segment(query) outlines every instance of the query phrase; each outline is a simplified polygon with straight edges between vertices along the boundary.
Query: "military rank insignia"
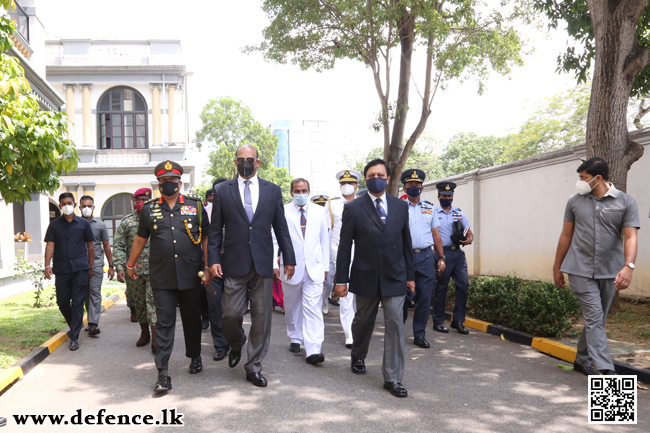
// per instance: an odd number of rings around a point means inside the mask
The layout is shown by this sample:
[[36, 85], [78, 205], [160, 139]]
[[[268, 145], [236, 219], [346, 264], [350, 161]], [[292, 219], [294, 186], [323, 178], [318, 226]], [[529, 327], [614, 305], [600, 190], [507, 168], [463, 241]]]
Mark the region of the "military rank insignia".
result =
[[182, 206], [181, 209], [181, 215], [196, 215], [198, 214], [197, 209], [195, 206]]

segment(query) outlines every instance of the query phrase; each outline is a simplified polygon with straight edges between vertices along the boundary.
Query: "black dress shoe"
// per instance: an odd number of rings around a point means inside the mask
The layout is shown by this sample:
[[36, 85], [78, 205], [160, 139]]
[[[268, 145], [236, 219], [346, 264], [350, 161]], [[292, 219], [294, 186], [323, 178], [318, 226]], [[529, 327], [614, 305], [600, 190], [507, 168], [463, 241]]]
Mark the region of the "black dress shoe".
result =
[[189, 373], [192, 374], [196, 374], [201, 372], [202, 370], [202, 361], [200, 356], [191, 359], [191, 363], [189, 367]]
[[452, 320], [450, 327], [456, 329], [458, 333], [463, 334], [469, 334], [469, 332], [464, 326], [461, 322], [453, 321]]
[[306, 358], [306, 362], [309, 364], [316, 364], [324, 362], [325, 358], [323, 354], [321, 353], [317, 353], [319, 354], [313, 354]]
[[171, 377], [167, 375], [159, 375], [156, 383], [154, 388], [154, 392], [164, 392], [168, 391], [172, 389]]
[[266, 387], [267, 385], [267, 381], [265, 377], [260, 373], [262, 372], [255, 372], [251, 373], [246, 373], [246, 380], [252, 382], [254, 386], [261, 387]]
[[366, 369], [364, 359], [360, 359], [353, 356], [352, 355], [351, 362], [351, 371], [356, 374], [362, 375], [366, 373]]
[[232, 350], [229, 355], [229, 361], [228, 363], [230, 368], [234, 368], [239, 362], [241, 359], [241, 350], [237, 351]]
[[430, 348], [430, 345], [428, 341], [423, 337], [415, 337], [414, 340], [414, 344], [422, 348]]
[[606, 369], [602, 370], [600, 370], [600, 374], [603, 375], [616, 375], [616, 372], [612, 370]]
[[582, 365], [576, 362], [574, 362], [573, 367], [574, 370], [582, 373], [585, 375], [598, 375], [599, 373], [598, 371], [593, 368], [589, 366]]
[[449, 331], [450, 330], [443, 325], [445, 324], [434, 324], [433, 326], [433, 330], [439, 332], [444, 333], [448, 333]]
[[340, 305], [339, 301], [335, 301], [330, 298], [328, 298], [328, 303], [331, 305], [338, 306], [336, 307], [340, 306]]
[[290, 346], [289, 350], [293, 353], [299, 353], [300, 351], [300, 344], [298, 343], [291, 343]]
[[100, 334], [100, 330], [96, 324], [89, 324], [88, 328], [88, 332], [90, 336], [95, 336], [99, 334]]
[[209, 320], [205, 319], [202, 319], [202, 330], [206, 330], [208, 329], [210, 324], [209, 325]]
[[385, 382], [384, 384], [384, 388], [388, 390], [393, 396], [398, 397], [407, 397], [407, 391], [406, 389], [401, 383], [397, 382]]
[[213, 356], [213, 360], [215, 361], [219, 361], [224, 359], [228, 353], [229, 351], [229, 349], [218, 348], [219, 349], [215, 349], [215, 352]]
[[78, 340], [71, 340], [70, 343], [70, 347], [69, 347], [71, 351], [75, 351], [79, 349], [79, 345], [77, 341]]

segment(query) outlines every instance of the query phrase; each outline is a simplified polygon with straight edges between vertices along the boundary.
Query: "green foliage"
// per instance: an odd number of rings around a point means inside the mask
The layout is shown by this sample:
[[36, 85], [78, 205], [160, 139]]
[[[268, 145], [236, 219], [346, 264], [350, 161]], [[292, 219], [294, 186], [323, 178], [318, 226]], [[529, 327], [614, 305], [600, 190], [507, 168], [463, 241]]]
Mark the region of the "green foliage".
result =
[[[595, 38], [592, 20], [588, 5], [587, 0], [568, 0], [564, 1], [550, 0], [533, 0], [534, 9], [545, 14], [549, 21], [549, 29], [556, 29], [562, 24], [566, 24], [566, 30], [571, 40], [567, 44], [566, 52], [558, 56], [558, 72], [574, 73], [579, 83], [586, 83], [595, 61]], [[648, 49], [650, 45], [650, 4], [647, 1], [638, 23], [636, 31], [636, 45]], [[646, 67], [635, 78], [632, 94], [638, 96], [650, 94], [650, 68]], [[612, 11], [618, 5], [612, 5]]]
[[45, 274], [42, 261], [32, 262], [28, 262], [22, 257], [18, 257], [16, 262], [13, 268], [16, 273], [14, 279], [18, 276], [27, 276], [35, 290], [34, 295], [34, 302], [33, 307], [38, 308], [48, 307], [52, 306], [56, 294], [52, 291], [48, 296], [44, 295]]
[[286, 203], [291, 200], [289, 185], [292, 179], [286, 168], [278, 168], [273, 165], [278, 144], [278, 137], [253, 117], [250, 109], [242, 102], [227, 96], [208, 102], [200, 115], [203, 125], [201, 129], [196, 133], [196, 143], [199, 148], [208, 145], [211, 151], [209, 156], [210, 164], [205, 173], [213, 178], [224, 177], [231, 180], [236, 174], [236, 167], [234, 162], [236, 151], [241, 145], [250, 144], [257, 148], [261, 164], [258, 172], [259, 176], [280, 186], [283, 192], [283, 197]]
[[502, 159], [504, 148], [504, 138], [489, 136], [479, 136], [474, 133], [460, 133], [451, 138], [440, 156], [440, 172], [447, 176], [458, 174], [481, 168], [485, 168], [500, 164]]
[[590, 98], [591, 84], [587, 83], [548, 98], [543, 104], [539, 104], [532, 115], [519, 129], [517, 133], [506, 137], [506, 151], [504, 155], [504, 161], [514, 161], [543, 153], [585, 143], [585, 132]]
[[[577, 299], [568, 288], [558, 288], [554, 283], [538, 281], [525, 281], [515, 277], [482, 277], [472, 281], [469, 288], [468, 309], [468, 316], [523, 332], [542, 337], [559, 337], [571, 331], [573, 327], [580, 318], [580, 311]], [[453, 295], [448, 293], [448, 306]]]
[[16, 29], [8, 15], [4, 14], [0, 18], [0, 144], [0, 195], [8, 203], [24, 200], [31, 200], [30, 193], [41, 192], [48, 192], [52, 195], [59, 186], [59, 177], [62, 173], [75, 171], [78, 163], [78, 156], [74, 145], [70, 140], [64, 139], [67, 127], [64, 113], [53, 111], [40, 111], [37, 97], [31, 93], [30, 85], [24, 77], [24, 71], [19, 65], [17, 59], [5, 53], [13, 44], [9, 36]]

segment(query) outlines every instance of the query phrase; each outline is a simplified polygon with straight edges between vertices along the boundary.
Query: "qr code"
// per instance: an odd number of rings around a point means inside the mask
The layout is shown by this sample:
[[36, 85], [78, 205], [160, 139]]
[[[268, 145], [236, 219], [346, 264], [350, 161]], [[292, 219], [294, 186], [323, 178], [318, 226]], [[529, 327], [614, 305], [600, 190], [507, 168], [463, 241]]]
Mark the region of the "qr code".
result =
[[637, 376], [633, 375], [603, 376], [599, 375], [589, 375], [589, 424], [637, 424]]

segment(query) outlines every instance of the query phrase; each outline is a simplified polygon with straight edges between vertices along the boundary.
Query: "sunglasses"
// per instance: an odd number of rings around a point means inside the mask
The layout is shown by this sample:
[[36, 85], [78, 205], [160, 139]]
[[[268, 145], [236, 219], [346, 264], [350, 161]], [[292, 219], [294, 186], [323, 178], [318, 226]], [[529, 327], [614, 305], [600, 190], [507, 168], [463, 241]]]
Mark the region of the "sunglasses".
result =
[[255, 163], [255, 158], [249, 157], [250, 158], [237, 157], [236, 159], [238, 164], [244, 164], [244, 162], [247, 162], [252, 165], [253, 164]]

